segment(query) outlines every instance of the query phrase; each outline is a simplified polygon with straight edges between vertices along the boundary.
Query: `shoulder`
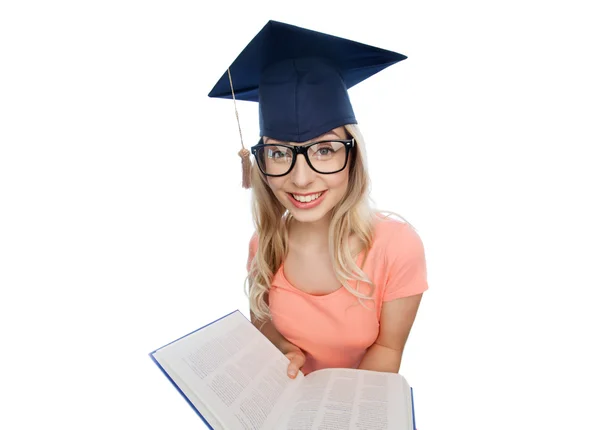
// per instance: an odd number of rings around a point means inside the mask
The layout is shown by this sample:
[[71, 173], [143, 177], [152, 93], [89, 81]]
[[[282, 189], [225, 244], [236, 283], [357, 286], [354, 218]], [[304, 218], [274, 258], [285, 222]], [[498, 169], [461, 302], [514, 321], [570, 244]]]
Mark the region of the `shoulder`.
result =
[[378, 248], [375, 254], [377, 258], [375, 271], [383, 282], [383, 302], [419, 294], [428, 289], [427, 274], [427, 267], [423, 243], [417, 231], [410, 223], [389, 218], [379, 220], [374, 229], [374, 247]]
[[377, 213], [373, 230], [373, 244], [382, 252], [387, 255], [392, 255], [400, 253], [407, 254], [416, 252], [419, 253], [423, 252], [423, 243], [420, 236], [416, 230], [411, 224], [404, 220], [398, 220]]

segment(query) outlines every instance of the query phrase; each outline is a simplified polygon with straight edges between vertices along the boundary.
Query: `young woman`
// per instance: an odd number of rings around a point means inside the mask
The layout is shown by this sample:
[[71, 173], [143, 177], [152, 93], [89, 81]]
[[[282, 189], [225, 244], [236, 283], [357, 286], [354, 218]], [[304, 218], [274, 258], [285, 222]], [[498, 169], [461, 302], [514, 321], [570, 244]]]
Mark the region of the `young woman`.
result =
[[[256, 230], [250, 241], [248, 261], [248, 291], [252, 321], [271, 342], [289, 358], [288, 375], [293, 379], [301, 369], [306, 374], [322, 368], [345, 367], [390, 372], [399, 372], [402, 355], [424, 291], [428, 288], [423, 244], [415, 230], [408, 222], [390, 218], [369, 207], [369, 181], [364, 143], [346, 89], [405, 57], [395, 53], [276, 22], [270, 21], [235, 61], [210, 95], [228, 98], [226, 83], [236, 98], [259, 101], [261, 140], [251, 148], [255, 160], [251, 167], [252, 211]], [[228, 78], [238, 76], [236, 85]]]

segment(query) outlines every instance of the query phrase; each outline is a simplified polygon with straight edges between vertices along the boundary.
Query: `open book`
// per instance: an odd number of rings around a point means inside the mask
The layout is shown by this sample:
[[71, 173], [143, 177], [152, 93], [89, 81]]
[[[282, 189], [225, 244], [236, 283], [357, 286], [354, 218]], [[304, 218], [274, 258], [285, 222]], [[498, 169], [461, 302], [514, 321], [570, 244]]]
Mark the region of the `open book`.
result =
[[242, 430], [257, 429], [272, 430], [339, 430], [343, 429], [370, 430], [411, 430], [415, 429], [412, 390], [404, 378], [398, 374], [352, 369], [322, 369], [305, 376], [300, 371], [294, 380], [287, 376], [288, 359], [239, 311], [235, 311], [149, 354], [153, 360], [198, 414], [211, 429]]

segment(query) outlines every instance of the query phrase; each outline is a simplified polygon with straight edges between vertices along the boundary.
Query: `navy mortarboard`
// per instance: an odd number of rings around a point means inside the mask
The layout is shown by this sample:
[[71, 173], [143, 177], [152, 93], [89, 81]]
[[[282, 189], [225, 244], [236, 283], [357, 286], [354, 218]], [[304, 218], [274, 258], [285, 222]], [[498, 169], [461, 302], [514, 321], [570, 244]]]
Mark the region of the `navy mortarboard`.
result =
[[[326, 34], [275, 21], [269, 21], [239, 55], [210, 92], [209, 97], [228, 98], [258, 102], [260, 135], [286, 142], [304, 142], [319, 136], [339, 126], [357, 123], [347, 90], [389, 66], [407, 58], [401, 54]], [[249, 152], [243, 148], [240, 154], [248, 163]], [[245, 187], [250, 186], [245, 179]]]

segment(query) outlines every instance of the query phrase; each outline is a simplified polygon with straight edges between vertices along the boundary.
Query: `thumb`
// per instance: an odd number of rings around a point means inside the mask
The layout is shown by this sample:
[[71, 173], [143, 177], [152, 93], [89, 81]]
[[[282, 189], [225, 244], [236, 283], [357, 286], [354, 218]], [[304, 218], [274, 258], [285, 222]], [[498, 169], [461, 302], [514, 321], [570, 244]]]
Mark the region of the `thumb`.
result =
[[288, 367], [288, 376], [293, 379], [296, 377], [299, 370], [305, 363], [306, 359], [304, 354], [299, 351], [293, 351], [284, 355], [291, 361]]

